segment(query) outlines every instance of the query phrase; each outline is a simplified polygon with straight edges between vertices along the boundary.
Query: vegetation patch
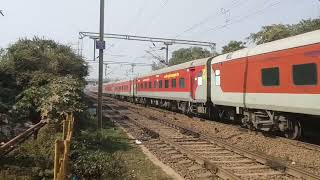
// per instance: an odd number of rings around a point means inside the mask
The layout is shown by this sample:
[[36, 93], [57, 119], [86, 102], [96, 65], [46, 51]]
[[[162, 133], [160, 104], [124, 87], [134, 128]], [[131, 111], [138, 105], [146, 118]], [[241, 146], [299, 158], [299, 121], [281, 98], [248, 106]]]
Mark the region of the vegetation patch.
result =
[[95, 118], [92, 117], [88, 120], [81, 120], [78, 122], [79, 128], [72, 142], [71, 160], [71, 173], [75, 176], [81, 179], [144, 179], [170, 179], [160, 168], [156, 166], [143, 154], [142, 150], [129, 139], [125, 132], [108, 121], [104, 118], [104, 124], [101, 132], [95, 130]]
[[61, 122], [64, 118], [65, 113], [69, 112], [73, 112], [76, 117], [82, 116], [83, 112], [86, 108], [83, 90], [85, 86], [85, 77], [88, 73], [88, 67], [84, 60], [72, 50], [72, 48], [54, 41], [36, 37], [31, 39], [21, 39], [14, 43], [5, 49], [0, 49], [0, 141], [7, 141], [25, 130], [32, 124], [38, 123], [42, 119], [47, 119], [49, 124], [40, 130], [37, 141], [30, 139], [5, 157], [0, 158], [0, 179], [53, 179], [53, 165], [55, 140], [61, 135]]
[[52, 129], [48, 126], [44, 126], [39, 132], [38, 137], [35, 141], [31, 138], [20, 146], [20, 147], [8, 155], [0, 159], [0, 179], [53, 179], [53, 171], [54, 147], [54, 143], [57, 138], [61, 137], [61, 133], [53, 133]]

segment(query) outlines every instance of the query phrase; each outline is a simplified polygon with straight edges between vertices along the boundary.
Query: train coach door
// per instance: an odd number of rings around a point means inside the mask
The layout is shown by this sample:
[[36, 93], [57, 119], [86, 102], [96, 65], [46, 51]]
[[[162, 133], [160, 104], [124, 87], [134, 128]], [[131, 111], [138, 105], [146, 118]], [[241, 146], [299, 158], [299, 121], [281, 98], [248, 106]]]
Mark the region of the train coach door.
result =
[[197, 84], [197, 79], [195, 71], [195, 67], [190, 67], [189, 72], [190, 70], [190, 87], [191, 97], [194, 101], [195, 97], [195, 92]]

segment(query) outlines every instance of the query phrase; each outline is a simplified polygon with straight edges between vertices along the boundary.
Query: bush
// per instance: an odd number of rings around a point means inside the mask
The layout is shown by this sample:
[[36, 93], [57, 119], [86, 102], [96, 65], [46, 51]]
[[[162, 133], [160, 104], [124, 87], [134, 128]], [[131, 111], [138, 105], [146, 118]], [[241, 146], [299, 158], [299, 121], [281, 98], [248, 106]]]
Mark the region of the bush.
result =
[[71, 173], [81, 179], [129, 179], [128, 171], [124, 160], [122, 156], [116, 151], [120, 149], [127, 149], [128, 147], [123, 143], [118, 141], [120, 140], [115, 137], [109, 136], [106, 131], [113, 131], [112, 129], [103, 129], [102, 132], [96, 130], [96, 118], [92, 116], [87, 112], [83, 112], [81, 117], [77, 119], [75, 131], [74, 136], [72, 140], [71, 147]]
[[55, 139], [60, 138], [61, 134], [54, 134], [48, 126], [44, 126], [40, 131], [37, 140], [33, 140], [31, 139], [25, 143], [20, 146], [15, 154], [15, 156], [17, 163], [22, 166], [29, 167], [39, 167], [43, 169], [52, 169], [53, 165], [54, 153], [54, 149]]
[[72, 173], [77, 176], [81, 178], [90, 179], [123, 179], [126, 175], [127, 171], [125, 166], [123, 163], [124, 161], [119, 155], [97, 151], [93, 152], [87, 151], [82, 151], [80, 156], [79, 156], [75, 159], [72, 162]]

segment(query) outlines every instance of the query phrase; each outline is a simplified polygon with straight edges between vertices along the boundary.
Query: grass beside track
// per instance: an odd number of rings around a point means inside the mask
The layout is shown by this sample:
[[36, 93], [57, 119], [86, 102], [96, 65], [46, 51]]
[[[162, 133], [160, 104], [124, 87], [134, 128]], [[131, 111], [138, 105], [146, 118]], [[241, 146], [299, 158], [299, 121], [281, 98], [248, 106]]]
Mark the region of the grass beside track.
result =
[[139, 146], [133, 143], [133, 140], [129, 139], [127, 135], [123, 130], [106, 120], [104, 120], [103, 128], [100, 133], [95, 130], [95, 118], [90, 120], [79, 126], [80, 131], [76, 133], [72, 148], [72, 155], [71, 153], [72, 163], [71, 165], [73, 174], [80, 178], [93, 179], [136, 179], [140, 180], [151, 179], [172, 179], [157, 166], [154, 165], [144, 154]]

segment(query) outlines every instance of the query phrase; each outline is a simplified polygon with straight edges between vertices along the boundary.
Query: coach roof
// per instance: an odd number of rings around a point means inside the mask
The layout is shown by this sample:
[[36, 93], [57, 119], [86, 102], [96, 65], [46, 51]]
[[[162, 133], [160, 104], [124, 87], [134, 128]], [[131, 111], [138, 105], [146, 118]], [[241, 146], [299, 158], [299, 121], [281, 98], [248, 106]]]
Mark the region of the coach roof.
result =
[[289, 49], [297, 47], [300, 47], [313, 44], [320, 43], [320, 30], [315, 30], [317, 31], [314, 31], [286, 38], [270, 42], [256, 46], [252, 48], [246, 48], [233, 52], [221, 55], [216, 57], [212, 60], [211, 64], [213, 64], [230, 60], [232, 60], [249, 56], [251, 56], [268, 53], [271, 52], [280, 51], [285, 49]]
[[156, 75], [165, 73], [179, 70], [184, 69], [185, 69], [196, 66], [205, 65], [209, 58], [210, 57], [206, 58], [198, 59], [194, 60], [179, 64], [172, 66], [171, 66], [164, 68], [158, 70], [152, 71], [143, 75], [136, 77], [138, 78], [142, 78], [148, 76]]

